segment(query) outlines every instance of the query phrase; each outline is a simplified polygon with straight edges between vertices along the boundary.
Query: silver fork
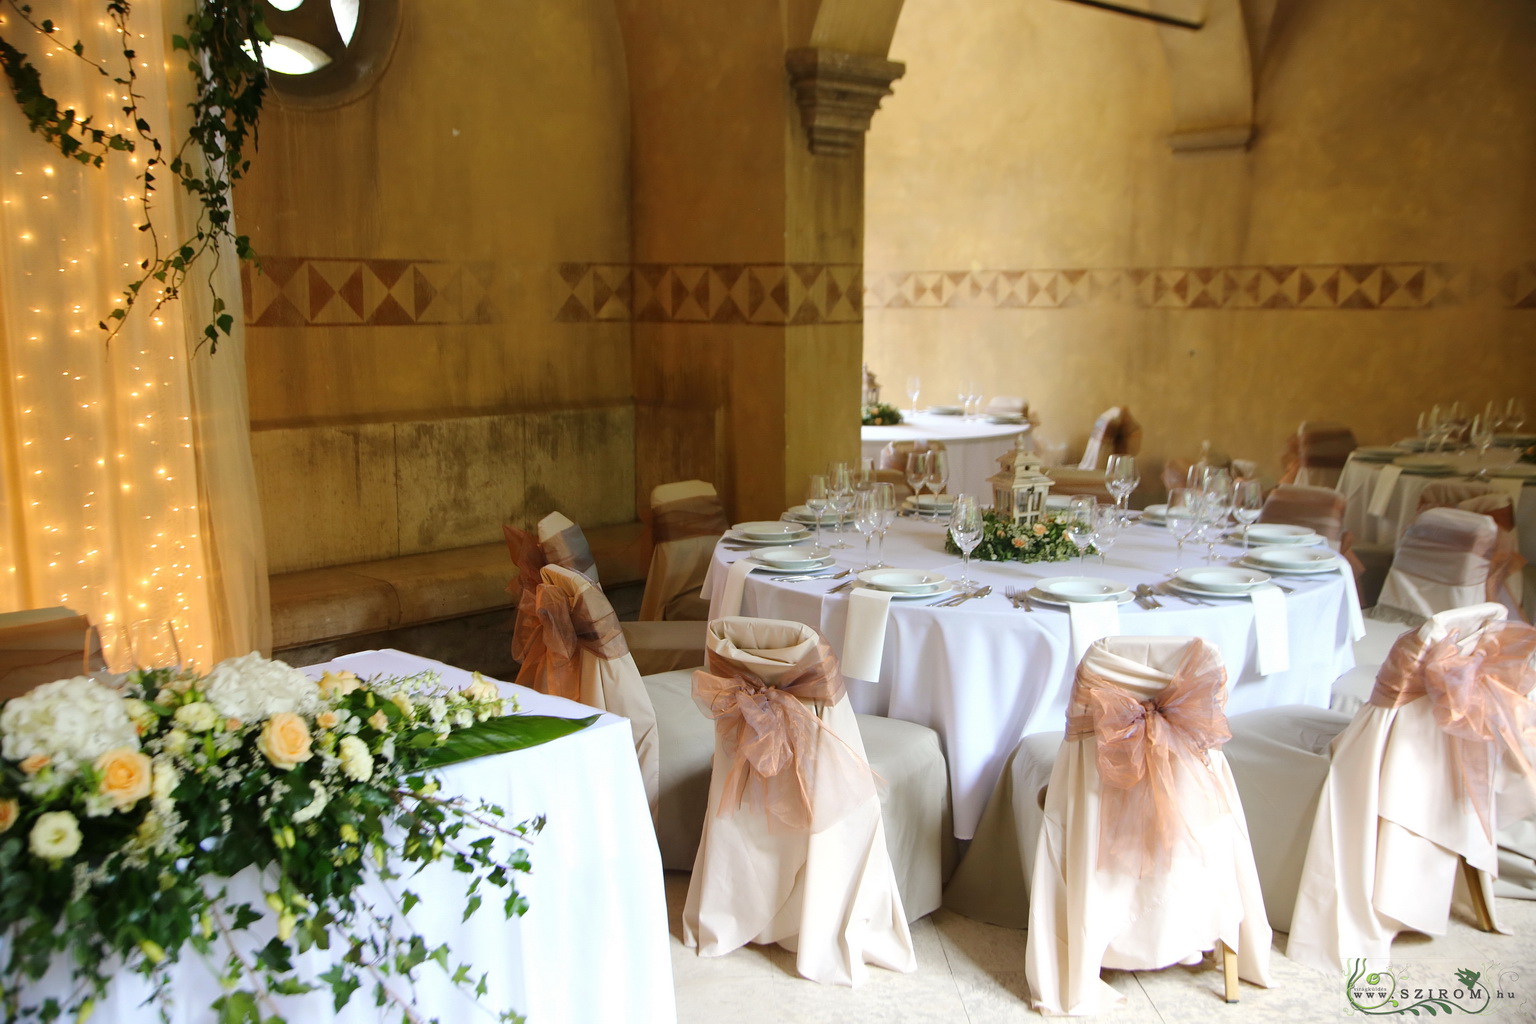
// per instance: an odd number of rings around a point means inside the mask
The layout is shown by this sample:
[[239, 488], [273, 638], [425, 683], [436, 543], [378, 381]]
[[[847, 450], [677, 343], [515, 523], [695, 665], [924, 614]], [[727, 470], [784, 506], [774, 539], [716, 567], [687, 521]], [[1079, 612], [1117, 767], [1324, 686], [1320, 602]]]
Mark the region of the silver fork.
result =
[[772, 582], [798, 582], [814, 580], [835, 580], [845, 578], [854, 571], [850, 568], [834, 574], [822, 574], [810, 573], [769, 577]]
[[1029, 600], [1027, 589], [1013, 586], [1006, 586], [1004, 596], [1008, 598], [1016, 609], [1021, 607], [1027, 611], [1032, 611], [1032, 605]]

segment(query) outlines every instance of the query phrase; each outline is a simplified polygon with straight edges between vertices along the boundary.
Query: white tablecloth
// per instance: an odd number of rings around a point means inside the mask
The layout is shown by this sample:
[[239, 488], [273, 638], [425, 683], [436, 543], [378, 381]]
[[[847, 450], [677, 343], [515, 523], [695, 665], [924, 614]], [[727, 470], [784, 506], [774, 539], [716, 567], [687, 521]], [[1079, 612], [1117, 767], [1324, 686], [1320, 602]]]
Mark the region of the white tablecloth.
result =
[[[1395, 549], [1401, 537], [1415, 517], [1421, 492], [1431, 483], [1450, 480], [1467, 480], [1471, 477], [1418, 475], [1406, 472], [1399, 477], [1383, 515], [1371, 515], [1369, 508], [1379, 474], [1385, 464], [1360, 460], [1351, 455], [1343, 469], [1337, 489], [1347, 500], [1344, 524], [1358, 543], [1389, 546]], [[1521, 497], [1514, 512], [1520, 552], [1529, 560], [1536, 561], [1536, 480], [1529, 480], [1521, 489]]]
[[986, 480], [998, 471], [996, 459], [1014, 447], [1018, 434], [1026, 428], [1020, 424], [995, 424], [983, 418], [965, 420], [961, 417], [924, 413], [908, 414], [903, 410], [904, 424], [893, 426], [867, 426], [861, 428], [861, 452], [863, 457], [878, 460], [885, 445], [891, 441], [942, 440], [949, 455], [950, 472], [946, 488], [949, 494], [967, 493], [979, 496], [984, 504], [990, 504], [991, 488]]
[[[993, 586], [994, 595], [943, 609], [926, 602], [892, 600], [878, 684], [850, 678], [847, 685], [856, 710], [921, 723], [940, 733], [949, 767], [956, 836], [970, 838], [1005, 760], [1022, 735], [1062, 729], [1074, 665], [1067, 612], [1036, 603], [1034, 612], [1014, 609], [1002, 593], [1007, 585], [1026, 587], [1051, 575], [1099, 575], [1129, 583], [1157, 583], [1178, 567], [1172, 538], [1160, 527], [1138, 524], [1126, 529], [1112, 550], [1106, 567], [1096, 563], [971, 563], [972, 577]], [[1286, 577], [1290, 669], [1264, 677], [1255, 670], [1254, 610], [1249, 600], [1219, 600], [1205, 606], [1162, 595], [1163, 609], [1148, 612], [1131, 603], [1120, 608], [1123, 635], [1187, 635], [1205, 638], [1221, 651], [1230, 676], [1228, 714], [1293, 703], [1327, 707], [1331, 683], [1354, 665], [1344, 582], [1336, 573], [1318, 577]], [[741, 614], [802, 621], [819, 628], [841, 656], [848, 605], [847, 593], [827, 595], [833, 585], [825, 582], [774, 583], [760, 570], [748, 576]], [[944, 553], [942, 528], [904, 518], [894, 524], [886, 542], [885, 563], [959, 575], [960, 558]], [[726, 575], [724, 566], [745, 554], [718, 546], [706, 587], [717, 610]], [[863, 566], [862, 539], [854, 535], [854, 548], [834, 551], [841, 566]], [[1204, 565], [1204, 548], [1188, 550], [1183, 565]], [[1218, 556], [1230, 559], [1239, 552], [1232, 545], [1219, 545]]]
[[[505, 920], [496, 888], [484, 889], [485, 907], [461, 924], [465, 877], [443, 864], [393, 884], [395, 893], [407, 887], [423, 898], [409, 920], [430, 945], [447, 940], [454, 963], [470, 963], [473, 976], [488, 973], [484, 1007], [515, 1008], [533, 1022], [674, 1022], [676, 1018], [662, 868], [627, 720], [606, 714], [588, 729], [540, 746], [452, 766], [440, 771], [444, 793], [501, 805], [510, 824], [545, 814], [544, 831], [527, 842], [533, 872], [517, 876], [517, 886], [531, 904], [526, 916]], [[304, 670], [316, 678], [326, 668], [346, 668], [364, 677], [436, 671], [453, 686], [467, 685], [469, 673], [412, 655], [386, 649], [353, 654]], [[216, 979], [189, 946], [174, 973], [172, 1023], [204, 1022], [220, 989]], [[329, 992], [276, 1000], [289, 1021], [375, 1022], [400, 1015], [374, 1007], [371, 986], [365, 983], [342, 1014], [333, 1013]], [[488, 1020], [429, 964], [419, 970], [416, 1004], [424, 1015], [448, 1021]], [[96, 1009], [92, 1021], [131, 1024], [153, 1018], [155, 1012], [140, 1005], [155, 996], [139, 975], [122, 974]], [[500, 684], [531, 714], [587, 718], [594, 709], [509, 684]], [[231, 885], [259, 902], [253, 877], [240, 876]], [[362, 901], [383, 907], [398, 897], [381, 891], [362, 894]], [[49, 975], [44, 984], [65, 982], [62, 975]]]

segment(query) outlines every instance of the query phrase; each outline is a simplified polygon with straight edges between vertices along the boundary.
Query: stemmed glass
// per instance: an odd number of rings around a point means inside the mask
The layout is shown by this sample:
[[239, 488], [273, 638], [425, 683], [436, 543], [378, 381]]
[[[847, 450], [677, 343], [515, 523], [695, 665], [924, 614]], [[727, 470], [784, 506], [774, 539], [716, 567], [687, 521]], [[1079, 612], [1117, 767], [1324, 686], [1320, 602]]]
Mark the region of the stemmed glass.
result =
[[1230, 478], [1224, 474], [1220, 477], [1213, 478], [1201, 495], [1200, 510], [1200, 530], [1207, 545], [1207, 563], [1214, 562], [1216, 541], [1225, 527], [1232, 508], [1232, 492]]
[[175, 625], [171, 620], [138, 619], [129, 622], [124, 633], [127, 641], [128, 651], [133, 667], [143, 670], [168, 667], [175, 668], [183, 665], [183, 658]]
[[928, 452], [923, 452], [914, 451], [907, 454], [905, 469], [905, 478], [913, 493], [912, 501], [914, 509], [920, 516], [921, 512], [920, 493], [928, 478], [929, 470]]
[[828, 489], [829, 506], [838, 516], [837, 529], [839, 536], [837, 542], [830, 546], [835, 549], [845, 549], [851, 546], [841, 538], [845, 528], [845, 516], [853, 508], [855, 491], [852, 475], [846, 462], [833, 463], [829, 476]]
[[1177, 541], [1179, 568], [1182, 568], [1184, 543], [1190, 539], [1199, 528], [1201, 515], [1201, 492], [1192, 488], [1174, 488], [1169, 490], [1165, 520], [1167, 528]]
[[1524, 400], [1512, 398], [1507, 402], [1504, 418], [1505, 424], [1511, 433], [1518, 433], [1526, 421], [1526, 410]]
[[1232, 510], [1233, 517], [1242, 525], [1243, 549], [1245, 553], [1249, 550], [1248, 528], [1261, 516], [1264, 497], [1260, 480], [1245, 479], [1235, 482]]
[[1096, 503], [1092, 495], [1077, 495], [1072, 497], [1064, 518], [1066, 536], [1079, 551], [1080, 564], [1085, 561], [1087, 547], [1092, 545], [1096, 535], [1095, 516]]
[[1468, 438], [1479, 451], [1479, 465], [1485, 463], [1489, 449], [1494, 437], [1493, 426], [1488, 417], [1479, 415], [1473, 417]]
[[864, 568], [871, 569], [876, 567], [870, 556], [870, 540], [879, 529], [881, 516], [874, 488], [855, 491], [854, 520], [855, 527], [864, 538], [865, 555]]
[[1106, 473], [1106, 487], [1114, 498], [1116, 508], [1122, 511], [1126, 510], [1129, 497], [1140, 483], [1139, 473], [1134, 456], [1126, 454], [1115, 454], [1108, 457]]
[[826, 476], [822, 474], [815, 474], [810, 476], [807, 490], [806, 505], [815, 518], [815, 547], [821, 548], [821, 530], [823, 515], [830, 505], [830, 499]]
[[1102, 565], [1107, 563], [1107, 552], [1112, 547], [1126, 523], [1119, 509], [1113, 505], [1097, 505], [1094, 510], [1095, 524], [1093, 543], [1097, 547]]
[[949, 516], [949, 533], [964, 557], [961, 577], [958, 583], [962, 590], [969, 591], [973, 585], [969, 578], [969, 556], [981, 540], [983, 529], [983, 515], [975, 497], [967, 494], [960, 494], [956, 498]]
[[908, 396], [911, 404], [910, 412], [917, 413], [917, 402], [921, 392], [921, 383], [920, 376], [908, 376], [906, 387]]
[[928, 485], [931, 493], [934, 497], [934, 516], [936, 521], [940, 514], [940, 503], [937, 498], [943, 491], [948, 482], [949, 470], [947, 455], [947, 451], [939, 450], [931, 450], [928, 454]]
[[876, 568], [885, 567], [883, 560], [883, 545], [886, 534], [896, 515], [897, 508], [895, 497], [894, 485], [889, 482], [877, 482], [872, 489], [872, 493], [878, 515], [879, 547]]

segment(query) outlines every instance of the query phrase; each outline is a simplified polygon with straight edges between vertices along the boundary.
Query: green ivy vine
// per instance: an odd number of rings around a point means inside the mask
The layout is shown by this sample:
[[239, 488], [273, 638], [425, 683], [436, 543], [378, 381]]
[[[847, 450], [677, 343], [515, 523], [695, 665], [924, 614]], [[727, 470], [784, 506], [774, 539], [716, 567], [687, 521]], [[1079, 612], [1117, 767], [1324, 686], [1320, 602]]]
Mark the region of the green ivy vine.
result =
[[[257, 124], [267, 86], [267, 72], [260, 58], [260, 44], [272, 40], [256, 0], [203, 0], [187, 18], [185, 34], [172, 35], [171, 50], [184, 52], [196, 83], [191, 126], [184, 138], [165, 141], [141, 111], [130, 0], [107, 0], [105, 10], [112, 23], [126, 72], [118, 75], [110, 65], [115, 58], [94, 59], [79, 40], [64, 43], [59, 27], [19, 0], [2, 0], [17, 16], [31, 42], [83, 61], [124, 90], [123, 132], [107, 130], [100, 114], [60, 108], [18, 36], [0, 35], [0, 65], [31, 131], [66, 158], [99, 168], [116, 154], [138, 153], [144, 157], [139, 174], [140, 231], [148, 237], [150, 253], [139, 265], [139, 275], [125, 286], [122, 303], [98, 323], [109, 343], [119, 333], [150, 281], [162, 286], [149, 315], [179, 296], [193, 267], [208, 257], [216, 269], [226, 243], [242, 262], [256, 258], [247, 236], [234, 234], [231, 196], [234, 184], [249, 168], [245, 147], [255, 146]], [[167, 176], [198, 200], [199, 214], [190, 231], [177, 244], [163, 246], [153, 221], [157, 185]], [[213, 351], [234, 325], [230, 306], [216, 290], [209, 275], [213, 315], [199, 339]]]

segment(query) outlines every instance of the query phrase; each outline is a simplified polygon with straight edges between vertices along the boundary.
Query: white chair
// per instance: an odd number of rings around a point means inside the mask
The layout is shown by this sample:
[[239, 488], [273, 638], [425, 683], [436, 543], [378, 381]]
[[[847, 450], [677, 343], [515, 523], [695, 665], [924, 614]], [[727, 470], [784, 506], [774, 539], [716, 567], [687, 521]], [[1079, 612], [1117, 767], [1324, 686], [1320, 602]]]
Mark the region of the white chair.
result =
[[513, 643], [513, 654], [521, 664], [516, 682], [539, 691], [564, 697], [629, 719], [653, 820], [656, 816], [659, 766], [657, 724], [653, 704], [628, 651], [616, 614], [599, 587], [583, 574], [562, 566], [548, 564], [541, 569], [539, 586], [523, 589]]
[[1241, 803], [1219, 746], [1225, 739], [1225, 672], [1218, 652], [1201, 640], [1185, 637], [1113, 637], [1095, 642], [1080, 663], [1069, 704], [1067, 730], [1047, 788], [1030, 889], [1026, 974], [1034, 1007], [1046, 1014], [1090, 1014], [1123, 997], [1098, 977], [1102, 967], [1136, 970], [1197, 962], [1204, 951], [1221, 948], [1227, 1001], [1237, 1000], [1237, 976], [1268, 987], [1270, 937]]
[[806, 979], [855, 986], [867, 978], [867, 963], [902, 972], [915, 971], [915, 955], [886, 843], [875, 779], [833, 655], [814, 630], [795, 622], [728, 617], [710, 623], [708, 662], [695, 676], [694, 696], [715, 721], [716, 742], [703, 835], [683, 913], [683, 941], [704, 956], [723, 956], [748, 943], [779, 943], [796, 953], [796, 969]]
[[1386, 957], [1398, 931], [1443, 935], [1454, 893], [1461, 890], [1485, 930], [1497, 930], [1489, 876], [1497, 870], [1496, 834], [1502, 823], [1526, 816], [1536, 805], [1530, 781], [1535, 774], [1522, 748], [1525, 733], [1536, 721], [1527, 695], [1536, 679], [1536, 627], [1503, 621], [1503, 607], [1485, 603], [1436, 615], [1398, 641], [1380, 672], [1373, 695], [1333, 745], [1332, 763], [1318, 805], [1295, 906], [1287, 953], [1291, 958], [1335, 974], [1344, 958]]
[[[676, 620], [708, 620], [708, 601], [700, 595], [715, 543], [729, 526], [723, 507], [713, 486], [703, 481], [692, 480], [657, 486], [651, 493], [651, 525], [653, 548], [639, 617], [643, 621]], [[704, 632], [700, 626], [700, 650]]]

